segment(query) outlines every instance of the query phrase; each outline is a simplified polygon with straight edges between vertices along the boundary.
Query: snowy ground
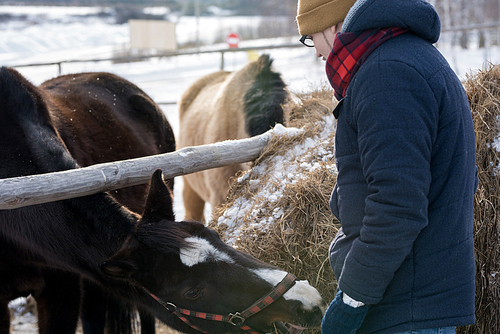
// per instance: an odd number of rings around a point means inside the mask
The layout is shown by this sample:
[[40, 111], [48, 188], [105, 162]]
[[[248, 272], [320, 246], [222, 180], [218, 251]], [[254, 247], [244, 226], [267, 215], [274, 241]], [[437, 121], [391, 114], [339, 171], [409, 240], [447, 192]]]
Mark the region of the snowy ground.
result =
[[[91, 15], [108, 9], [89, 7], [40, 7], [0, 6], [0, 14], [28, 15], [29, 21], [0, 22], [0, 65], [6, 66], [74, 59], [90, 59], [111, 57], [115, 52], [126, 49], [129, 41], [129, 25], [115, 25], [110, 17], [99, 17]], [[92, 62], [65, 64], [62, 67], [62, 74], [86, 71], [108, 71], [122, 76], [138, 85], [156, 101], [160, 103], [177, 101], [184, 90], [203, 75], [219, 70], [220, 66], [220, 53], [214, 53], [167, 58], [124, 64], [114, 64], [110, 62]], [[326, 84], [326, 78], [324, 72], [324, 63], [315, 57], [314, 49], [313, 48], [276, 49], [258, 52], [270, 54], [274, 60], [274, 68], [280, 72], [291, 91], [300, 92]], [[178, 43], [184, 43], [194, 39], [198, 26], [200, 39], [211, 44], [215, 37], [242, 27], [258, 23], [259, 17], [202, 17], [198, 23], [195, 18], [189, 17], [174, 18], [177, 22], [176, 34]], [[464, 79], [466, 74], [475, 72], [489, 62], [500, 64], [500, 48], [494, 47], [487, 50], [473, 48], [468, 50], [443, 46], [441, 50], [460, 78]], [[32, 82], [38, 84], [58, 74], [56, 65], [42, 67], [24, 67], [17, 69]], [[225, 70], [235, 70], [241, 68], [252, 55], [246, 52], [225, 54]], [[270, 45], [297, 42], [299, 35], [295, 37], [255, 41], [242, 41], [241, 46]], [[177, 108], [175, 104], [160, 104], [176, 134], [178, 130]], [[181, 199], [182, 180], [177, 178], [175, 194], [175, 211], [179, 219], [183, 219], [184, 211]], [[14, 333], [26, 333], [31, 332], [17, 323]], [[31, 323], [34, 318], [22, 317], [20, 322]], [[149, 9], [156, 12], [162, 8]], [[226, 44], [218, 47], [225, 48]]]

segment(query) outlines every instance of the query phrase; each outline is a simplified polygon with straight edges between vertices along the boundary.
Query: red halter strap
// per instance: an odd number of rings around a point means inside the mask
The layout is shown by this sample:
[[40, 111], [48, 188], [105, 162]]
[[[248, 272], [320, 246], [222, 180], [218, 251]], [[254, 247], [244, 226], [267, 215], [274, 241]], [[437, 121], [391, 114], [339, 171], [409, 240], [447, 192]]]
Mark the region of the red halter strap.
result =
[[229, 313], [228, 315], [221, 315], [202, 312], [198, 312], [180, 308], [169, 302], [165, 302], [158, 297], [147, 290], [147, 289], [143, 287], [141, 288], [159, 303], [169, 312], [174, 314], [181, 320], [192, 328], [202, 333], [208, 333], [195, 326], [190, 323], [186, 316], [194, 317], [203, 319], [223, 322], [227, 322], [253, 334], [259, 334], [259, 332], [244, 324], [245, 320], [255, 314], [261, 311], [279, 298], [294, 285], [297, 279], [294, 275], [288, 273], [281, 282], [268, 293], [242, 312]]

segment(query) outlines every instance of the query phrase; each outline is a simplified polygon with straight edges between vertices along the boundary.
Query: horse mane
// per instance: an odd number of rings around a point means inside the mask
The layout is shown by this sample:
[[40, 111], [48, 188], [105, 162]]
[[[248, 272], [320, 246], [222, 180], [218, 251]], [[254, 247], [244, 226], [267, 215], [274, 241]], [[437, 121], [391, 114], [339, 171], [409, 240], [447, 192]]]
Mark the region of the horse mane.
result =
[[285, 84], [282, 79], [280, 74], [272, 71], [271, 67], [273, 60], [267, 55], [261, 55], [257, 61], [251, 64], [256, 72], [255, 79], [251, 86], [245, 94], [244, 99], [245, 126], [247, 133], [251, 136], [259, 135], [267, 131], [278, 123], [283, 124], [283, 105], [288, 95]]
[[184, 113], [189, 107], [204, 87], [208, 85], [215, 84], [222, 82], [231, 74], [231, 72], [223, 71], [222, 70], [207, 75], [198, 80], [185, 91], [182, 95], [179, 104], [179, 116], [181, 119]]

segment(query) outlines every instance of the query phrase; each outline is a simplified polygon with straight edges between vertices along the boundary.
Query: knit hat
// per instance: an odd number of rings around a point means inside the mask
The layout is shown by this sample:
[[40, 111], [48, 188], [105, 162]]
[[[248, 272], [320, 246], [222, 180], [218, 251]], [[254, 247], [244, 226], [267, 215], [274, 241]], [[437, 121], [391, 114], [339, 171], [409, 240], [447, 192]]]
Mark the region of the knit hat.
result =
[[298, 0], [297, 12], [297, 16], [296, 18], [300, 35], [311, 35], [325, 30], [330, 27], [334, 26], [344, 20], [348, 12], [355, 2], [357, 0]]

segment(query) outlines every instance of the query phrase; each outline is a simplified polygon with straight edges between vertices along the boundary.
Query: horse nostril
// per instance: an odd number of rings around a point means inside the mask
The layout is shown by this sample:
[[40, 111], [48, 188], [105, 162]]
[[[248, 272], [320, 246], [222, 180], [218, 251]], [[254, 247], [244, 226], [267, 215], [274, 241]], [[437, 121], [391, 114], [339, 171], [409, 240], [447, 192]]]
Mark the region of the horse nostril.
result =
[[326, 307], [323, 308], [319, 306], [316, 306], [313, 311], [317, 314], [322, 318], [325, 312], [326, 308]]
[[317, 306], [316, 306], [312, 309], [308, 309], [304, 308], [300, 306], [296, 308], [295, 312], [297, 319], [301, 319], [303, 322], [312, 325], [319, 325], [321, 322], [323, 316], [323, 312], [321, 308]]
[[296, 316], [299, 318], [303, 318], [307, 315], [307, 311], [302, 307], [298, 307], [296, 310]]

